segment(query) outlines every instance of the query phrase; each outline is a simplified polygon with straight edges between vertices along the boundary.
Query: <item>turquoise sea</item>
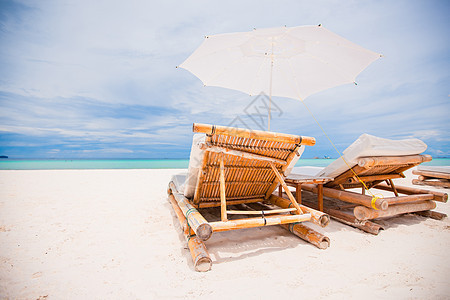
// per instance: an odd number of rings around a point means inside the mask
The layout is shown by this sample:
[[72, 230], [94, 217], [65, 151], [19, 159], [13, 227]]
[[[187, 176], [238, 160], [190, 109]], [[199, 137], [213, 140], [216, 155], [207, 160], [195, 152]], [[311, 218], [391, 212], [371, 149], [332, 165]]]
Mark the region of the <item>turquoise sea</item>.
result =
[[[69, 169], [183, 169], [188, 167], [189, 161], [188, 159], [0, 159], [0, 170], [46, 170]], [[295, 166], [310, 166], [325, 167], [335, 159], [307, 159], [301, 158]], [[439, 166], [450, 166], [450, 158], [435, 158], [430, 162], [424, 163], [424, 165]]]

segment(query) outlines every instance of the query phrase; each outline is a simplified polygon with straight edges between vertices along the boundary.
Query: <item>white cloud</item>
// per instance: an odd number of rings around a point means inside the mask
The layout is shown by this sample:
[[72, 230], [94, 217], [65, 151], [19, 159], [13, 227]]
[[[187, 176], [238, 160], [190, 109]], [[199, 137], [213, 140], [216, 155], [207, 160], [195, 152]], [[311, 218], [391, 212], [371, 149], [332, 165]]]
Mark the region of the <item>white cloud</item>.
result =
[[[200, 81], [187, 71], [175, 68], [199, 46], [205, 35], [250, 30], [254, 27], [292, 26], [322, 23], [327, 28], [358, 44], [385, 55], [362, 72], [357, 79], [359, 86], [347, 85], [327, 90], [307, 98], [305, 102], [329, 134], [337, 138], [336, 144], [345, 145], [364, 131], [394, 138], [415, 136], [427, 140], [431, 150], [448, 147], [450, 105], [448, 101], [448, 57], [449, 45], [447, 5], [441, 2], [399, 1], [366, 1], [362, 2], [322, 1], [258, 1], [218, 1], [162, 2], [133, 0], [124, 2], [98, 1], [22, 1], [26, 7], [5, 13], [6, 17], [1, 20], [0, 43], [0, 126], [4, 132], [30, 138], [29, 144], [39, 144], [32, 138], [49, 137], [55, 142], [59, 139], [67, 147], [76, 144], [83, 148], [84, 142], [125, 144], [129, 150], [150, 143], [154, 145], [189, 144], [191, 133], [190, 123], [197, 122], [228, 124], [251, 102], [251, 98], [241, 93], [214, 87], [203, 87]], [[300, 101], [275, 99], [283, 111], [283, 117], [273, 120], [273, 129], [307, 135], [324, 136]], [[2, 141], [2, 145], [19, 144], [18, 140]], [[119, 149], [123, 147], [108, 146], [101, 149]]]

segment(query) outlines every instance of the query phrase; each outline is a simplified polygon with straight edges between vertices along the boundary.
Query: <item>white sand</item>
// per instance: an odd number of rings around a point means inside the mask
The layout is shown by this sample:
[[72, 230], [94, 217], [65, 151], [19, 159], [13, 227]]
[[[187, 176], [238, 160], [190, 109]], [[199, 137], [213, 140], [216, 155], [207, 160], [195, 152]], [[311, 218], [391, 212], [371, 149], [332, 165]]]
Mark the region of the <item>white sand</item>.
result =
[[[389, 298], [448, 299], [450, 295], [450, 220], [441, 221], [408, 215], [384, 221], [390, 228], [374, 236], [334, 221], [326, 228], [311, 227], [330, 236], [332, 246], [324, 251], [318, 249], [277, 226], [216, 233], [206, 243], [214, 265], [209, 273], [194, 272], [190, 255], [180, 231], [178, 222], [167, 199], [166, 190], [169, 179], [178, 170], [80, 170], [56, 171], [0, 171], [0, 298], [23, 299], [87, 299], [149, 299], [162, 298], [215, 299], [219, 298], [236, 299], [326, 298]], [[450, 214], [450, 204], [438, 203], [437, 211]]]

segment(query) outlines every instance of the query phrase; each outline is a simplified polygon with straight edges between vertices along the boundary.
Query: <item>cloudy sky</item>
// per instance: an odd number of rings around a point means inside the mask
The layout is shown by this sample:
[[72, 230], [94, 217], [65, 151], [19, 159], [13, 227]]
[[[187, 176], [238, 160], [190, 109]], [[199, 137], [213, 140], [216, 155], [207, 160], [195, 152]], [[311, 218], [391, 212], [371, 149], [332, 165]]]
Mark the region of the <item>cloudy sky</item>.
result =
[[[240, 92], [214, 87], [204, 87], [199, 79], [186, 70], [177, 68], [203, 41], [205, 35], [247, 31], [257, 28], [322, 24], [326, 28], [368, 49], [384, 54], [357, 77], [358, 85], [348, 84], [311, 95], [305, 102], [337, 147], [342, 150], [364, 132], [387, 138], [420, 138], [428, 144], [427, 153], [436, 156], [450, 156], [450, 80], [449, 1], [149, 1], [50, 1], [16, 1], [0, 0], [0, 155], [21, 158], [188, 158], [194, 122], [228, 125], [243, 122], [258, 130], [245, 113], [256, 99]], [[271, 130], [316, 137], [318, 144], [305, 150], [304, 157], [337, 156], [328, 140], [300, 101], [274, 98], [276, 110], [271, 125]]]

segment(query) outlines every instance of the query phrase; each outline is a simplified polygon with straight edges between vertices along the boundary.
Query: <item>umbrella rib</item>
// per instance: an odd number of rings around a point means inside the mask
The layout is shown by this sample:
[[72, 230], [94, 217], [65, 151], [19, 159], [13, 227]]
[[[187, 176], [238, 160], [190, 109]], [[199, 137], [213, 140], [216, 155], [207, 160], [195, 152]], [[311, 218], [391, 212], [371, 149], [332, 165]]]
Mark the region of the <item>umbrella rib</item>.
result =
[[[257, 72], [256, 75], [251, 84], [251, 89], [249, 90], [253, 90], [254, 86], [257, 82], [257, 79], [261, 73], [262, 70], [267, 58], [267, 56], [265, 56], [263, 60], [262, 60], [260, 64]], [[263, 92], [262, 90], [261, 92]]]
[[[299, 88], [297, 80], [295, 80], [295, 77], [294, 77], [295, 89], [296, 90], [298, 99], [303, 102], [304, 99], [301, 96], [300, 92], [300, 88]], [[294, 69], [290, 60], [289, 58], [288, 60], [289, 66], [291, 70], [291, 72], [293, 75], [293, 77], [295, 73], [294, 74]]]

